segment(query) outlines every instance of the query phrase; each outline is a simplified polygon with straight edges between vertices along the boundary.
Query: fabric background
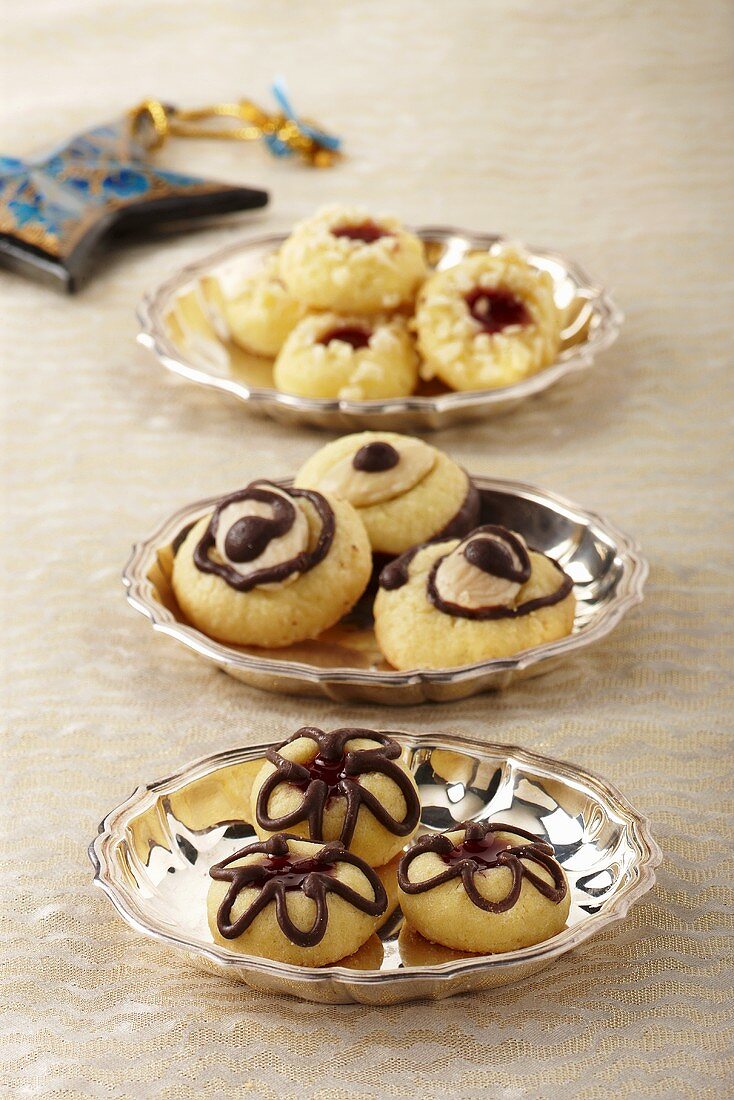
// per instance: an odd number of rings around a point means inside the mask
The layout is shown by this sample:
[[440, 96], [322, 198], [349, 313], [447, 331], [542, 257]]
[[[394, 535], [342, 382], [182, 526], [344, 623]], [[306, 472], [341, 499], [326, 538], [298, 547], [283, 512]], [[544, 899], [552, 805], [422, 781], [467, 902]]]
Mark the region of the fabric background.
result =
[[[500, 0], [316, 2], [39, 0], [5, 6], [0, 54], [0, 129], [4, 153], [27, 153], [154, 94], [188, 106], [247, 93], [264, 100], [271, 77], [284, 72], [300, 109], [346, 136], [349, 160], [323, 174], [270, 160], [263, 150], [213, 143], [171, 145], [160, 162], [272, 189], [269, 211], [213, 229], [128, 246], [73, 300], [0, 273], [4, 405], [5, 761], [2, 769], [4, 1002], [0, 1075], [4, 1094], [25, 1097], [165, 1098], [524, 1097], [722, 1097], [731, 1087], [732, 788], [731, 708], [725, 632], [731, 623], [731, 365], [734, 10], [728, 0], [604, 0], [596, 4]], [[472, 471], [538, 482], [608, 516], [638, 537], [652, 564], [646, 602], [605, 641], [564, 667], [504, 695], [397, 712], [290, 700], [250, 691], [158, 637], [125, 604], [118, 575], [131, 543], [178, 504], [239, 486], [257, 474], [287, 475], [327, 436], [249, 419], [241, 408], [173, 381], [135, 344], [134, 306], [142, 293], [184, 262], [259, 227], [279, 228], [331, 199], [362, 200], [413, 221], [498, 230], [569, 253], [614, 290], [628, 318], [621, 339], [592, 372], [502, 420], [433, 437]], [[569, 758], [610, 778], [650, 817], [665, 854], [658, 885], [624, 922], [525, 985], [488, 995], [381, 1009], [318, 1006], [264, 996], [189, 968], [185, 960], [130, 931], [91, 883], [86, 847], [101, 817], [133, 788], [209, 751], [288, 734], [301, 722], [385, 724], [486, 736]]]

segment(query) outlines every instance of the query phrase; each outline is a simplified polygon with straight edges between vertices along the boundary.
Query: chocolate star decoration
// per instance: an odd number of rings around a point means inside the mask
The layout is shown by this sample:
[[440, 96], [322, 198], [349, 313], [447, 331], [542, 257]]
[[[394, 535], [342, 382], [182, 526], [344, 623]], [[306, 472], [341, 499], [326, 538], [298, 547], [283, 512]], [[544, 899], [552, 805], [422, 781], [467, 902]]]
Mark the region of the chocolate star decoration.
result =
[[269, 199], [265, 191], [222, 183], [154, 167], [147, 158], [153, 142], [145, 128], [133, 128], [129, 116], [111, 123], [84, 131], [46, 155], [26, 160], [0, 156], [0, 264], [51, 282], [73, 293], [88, 274], [101, 243], [142, 228], [264, 206]]

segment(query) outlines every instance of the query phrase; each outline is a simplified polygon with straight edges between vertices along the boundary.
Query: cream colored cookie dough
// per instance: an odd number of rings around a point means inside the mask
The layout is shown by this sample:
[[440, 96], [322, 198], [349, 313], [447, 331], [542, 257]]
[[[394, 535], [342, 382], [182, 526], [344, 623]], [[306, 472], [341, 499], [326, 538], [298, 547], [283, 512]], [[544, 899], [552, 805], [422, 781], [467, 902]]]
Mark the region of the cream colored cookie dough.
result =
[[[459, 512], [470, 490], [470, 481], [466, 472], [441, 451], [418, 439], [392, 432], [364, 432], [346, 436], [325, 445], [306, 461], [296, 475], [295, 485], [330, 492], [350, 500], [356, 509], [366, 528], [374, 552], [398, 556], [410, 547], [440, 535]], [[399, 462], [389, 469], [370, 473], [354, 469], [354, 457], [365, 448], [378, 443], [387, 444], [398, 452]], [[473, 527], [478, 519], [478, 498], [477, 507], [467, 514], [466, 530]]]
[[[267, 584], [240, 592], [219, 575], [200, 571], [194, 560], [194, 551], [207, 529], [210, 517], [206, 517], [195, 524], [176, 553], [173, 566], [172, 583], [179, 606], [188, 620], [210, 637], [230, 644], [277, 648], [315, 637], [338, 621], [357, 601], [370, 579], [372, 564], [369, 542], [362, 521], [348, 502], [327, 497], [334, 513], [335, 527], [333, 542], [325, 558], [308, 571], [291, 575], [281, 584]], [[311, 500], [293, 497], [299, 520], [294, 526], [294, 539], [303, 539], [280, 549], [272, 543], [265, 554], [281, 552], [281, 560], [287, 560], [302, 549], [314, 550], [323, 525]], [[222, 555], [219, 544], [209, 552], [212, 559], [221, 563]], [[276, 563], [271, 559], [263, 564], [272, 565]], [[260, 565], [261, 558], [251, 564]]]
[[263, 268], [244, 278], [220, 279], [220, 293], [217, 297], [217, 306], [231, 338], [246, 350], [260, 356], [275, 358], [286, 339], [305, 312], [305, 307], [290, 295], [279, 273], [278, 257], [273, 256], [266, 261]]
[[561, 318], [555, 303], [551, 276], [531, 266], [517, 250], [507, 247], [500, 252], [472, 255], [455, 266], [436, 273], [425, 283], [419, 296], [415, 319], [419, 350], [424, 360], [420, 374], [426, 379], [436, 376], [453, 389], [462, 391], [490, 389], [518, 382], [553, 362], [559, 350]]
[[[457, 951], [483, 954], [510, 951], [540, 943], [554, 936], [565, 927], [570, 907], [570, 890], [564, 873], [565, 896], [557, 902], [547, 897], [523, 874], [518, 901], [504, 912], [491, 912], [478, 907], [469, 897], [460, 878], [456, 877], [424, 892], [415, 894], [399, 889], [401, 909], [408, 922], [426, 939]], [[498, 903], [507, 896], [512, 886], [512, 873], [508, 867], [497, 866], [476, 871], [473, 879], [477, 892], [488, 901]], [[418, 855], [408, 867], [408, 881], [418, 883], [434, 878], [447, 870], [447, 865], [438, 853], [430, 851]], [[530, 859], [520, 859], [521, 864], [549, 886], [554, 886], [553, 877], [545, 867]], [[517, 845], [527, 845], [527, 839], [508, 830], [494, 835]], [[455, 845], [464, 838], [463, 829], [446, 834]]]
[[311, 308], [346, 313], [376, 313], [393, 311], [412, 301], [426, 274], [426, 264], [423, 245], [419, 238], [404, 229], [396, 218], [382, 215], [373, 218], [363, 207], [332, 206], [320, 210], [316, 215], [297, 224], [281, 249], [281, 273], [292, 295]]
[[[348, 844], [349, 850], [375, 868], [380, 868], [389, 863], [411, 838], [416, 829], [407, 835], [394, 834], [379, 821], [365, 805], [360, 805], [352, 840]], [[398, 822], [405, 818], [407, 809], [404, 796], [393, 779], [378, 770], [359, 774], [358, 784], [374, 795], [386, 811]], [[270, 795], [267, 807], [267, 815], [273, 820], [290, 814], [303, 804], [305, 791], [288, 782], [278, 783]], [[328, 799], [324, 808], [322, 833], [324, 841], [340, 840], [346, 812], [346, 799], [338, 792]], [[317, 743], [305, 736], [282, 744], [278, 751], [284, 758], [305, 765], [311, 763], [320, 751]], [[252, 820], [258, 835], [263, 838], [274, 834], [260, 827], [256, 812], [259, 792], [265, 782], [276, 770], [274, 764], [267, 760], [256, 777], [251, 794]], [[346, 743], [346, 751], [356, 751], [381, 747], [379, 741], [357, 736]], [[307, 838], [311, 836], [308, 821], [302, 821], [283, 828], [287, 833]], [[399, 760], [393, 761], [408, 778], [418, 797], [411, 771]], [[390, 867], [383, 869], [389, 879]]]
[[[430, 600], [427, 593], [428, 578], [435, 561], [459, 547], [459, 540], [449, 540], [430, 545], [420, 549], [408, 566], [408, 579], [404, 586], [390, 590], [380, 587], [374, 604], [375, 632], [380, 649], [391, 665], [398, 669], [459, 667], [494, 658], [506, 657], [571, 634], [574, 622], [575, 599], [572, 591], [559, 602], [516, 617], [480, 620], [453, 616], [438, 609]], [[529, 580], [520, 586], [512, 600], [515, 606], [549, 595], [558, 590], [562, 577], [557, 566], [545, 556], [530, 550], [531, 573]]]
[[352, 315], [342, 316], [332, 313], [306, 316], [297, 324], [283, 345], [274, 367], [274, 383], [279, 391], [312, 398], [362, 401], [404, 396], [412, 394], [418, 379], [418, 358], [413, 340], [404, 318], [398, 316], [369, 318]]
[[[215, 943], [237, 952], [297, 965], [318, 967], [332, 964], [355, 954], [371, 937], [383, 916], [365, 913], [345, 899], [331, 892], [326, 893], [328, 918], [324, 936], [317, 945], [303, 947], [293, 942], [282, 929], [277, 918], [275, 901], [271, 900], [254, 918], [251, 924], [233, 940], [223, 936], [218, 929], [217, 915], [230, 887], [230, 882], [212, 880], [207, 896], [207, 914], [210, 931]], [[313, 927], [316, 916], [316, 902], [298, 888], [285, 891], [287, 914], [298, 929], [308, 931]], [[374, 890], [363, 870], [349, 863], [337, 861], [332, 866], [333, 876], [370, 901], [374, 900]], [[237, 921], [260, 896], [261, 887], [248, 885], [239, 891], [232, 907], [230, 923]], [[310, 859], [323, 848], [322, 844], [288, 838], [288, 850], [293, 859]], [[267, 862], [267, 855], [253, 852], [234, 862], [231, 867]], [[366, 958], [371, 967], [376, 954], [370, 950]]]

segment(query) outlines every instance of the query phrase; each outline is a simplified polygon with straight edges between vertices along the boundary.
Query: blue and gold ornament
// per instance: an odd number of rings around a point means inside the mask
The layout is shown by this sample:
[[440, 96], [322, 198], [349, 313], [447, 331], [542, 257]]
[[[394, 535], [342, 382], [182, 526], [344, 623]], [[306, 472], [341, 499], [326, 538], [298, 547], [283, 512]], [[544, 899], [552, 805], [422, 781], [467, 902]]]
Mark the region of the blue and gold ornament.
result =
[[84, 131], [45, 155], [27, 159], [0, 156], [0, 264], [51, 281], [73, 293], [88, 274], [100, 244], [145, 227], [261, 207], [268, 202], [268, 194], [261, 190], [219, 182], [155, 167], [148, 158], [171, 136], [263, 140], [276, 156], [296, 156], [316, 167], [329, 166], [338, 155], [339, 141], [294, 114], [281, 82], [272, 88], [280, 110], [270, 115], [249, 100], [184, 112], [151, 99], [119, 120]]

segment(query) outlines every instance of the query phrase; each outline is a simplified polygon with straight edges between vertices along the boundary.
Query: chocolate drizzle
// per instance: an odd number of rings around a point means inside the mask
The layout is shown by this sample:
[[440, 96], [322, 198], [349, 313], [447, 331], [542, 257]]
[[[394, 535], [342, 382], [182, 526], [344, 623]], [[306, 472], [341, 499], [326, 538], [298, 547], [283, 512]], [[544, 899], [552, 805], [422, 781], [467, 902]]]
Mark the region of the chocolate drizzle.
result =
[[480, 517], [481, 505], [481, 498], [478, 490], [467, 473], [467, 492], [460, 508], [454, 516], [430, 541], [435, 541], [452, 538], [462, 538], [477, 526]]
[[174, 558], [190, 532], [195, 525], [195, 522], [191, 522], [181, 529], [174, 538], [171, 544], [171, 548]]
[[[513, 607], [500, 605], [476, 608], [468, 608], [442, 599], [437, 590], [435, 581], [437, 570], [447, 555], [443, 555], [434, 561], [427, 579], [426, 586], [428, 599], [439, 610], [454, 617], [478, 620], [491, 620], [522, 617], [542, 608], [559, 603], [569, 595], [573, 588], [573, 581], [551, 557], [543, 555], [557, 570], [561, 579], [559, 586], [554, 592], [528, 600]], [[380, 574], [379, 586], [389, 591], [401, 588], [409, 581], [409, 565], [417, 553], [432, 543], [427, 542], [411, 548], [386, 566]], [[529, 565], [516, 570], [512, 567], [514, 575], [510, 575], [509, 555], [495, 562], [496, 555], [492, 554], [492, 560], [484, 553], [474, 555], [484, 561], [484, 566], [468, 557], [466, 559], [480, 569], [491, 564], [493, 568], [484, 570], [506, 579], [514, 580], [521, 584], [526, 583], [530, 576]], [[513, 533], [499, 526], [485, 525], [471, 533], [493, 532], [520, 548], [522, 555], [526, 555], [525, 549]], [[494, 564], [505, 572], [496, 572]]]
[[[353, 838], [360, 809], [363, 805], [385, 829], [397, 836], [406, 836], [416, 828], [420, 814], [420, 803], [411, 779], [396, 762], [401, 753], [400, 744], [385, 734], [365, 729], [345, 728], [326, 733], [314, 727], [302, 727], [281, 748], [299, 738], [308, 738], [316, 744], [319, 752], [309, 764], [303, 765], [287, 759], [276, 749], [267, 750], [266, 757], [275, 767], [275, 771], [265, 780], [258, 794], [256, 805], [256, 819], [259, 826], [268, 831], [279, 832], [304, 822], [308, 822], [309, 836], [312, 840], [323, 841], [324, 811], [329, 798], [340, 797], [346, 799], [346, 810], [339, 841], [348, 846]], [[375, 772], [383, 773], [397, 785], [405, 801], [406, 811], [402, 821], [396, 820], [373, 794], [360, 783], [360, 776]], [[268, 811], [271, 794], [282, 782], [303, 789], [303, 799], [295, 810], [276, 818], [270, 817]], [[345, 751], [347, 742], [355, 738], [363, 738], [380, 742], [377, 748]]]
[[[281, 834], [262, 842], [252, 843], [210, 868], [209, 874], [214, 880], [228, 882], [230, 886], [217, 912], [217, 928], [224, 939], [235, 939], [249, 927], [260, 912], [274, 900], [279, 927], [291, 942], [301, 947], [312, 947], [320, 943], [326, 933], [328, 922], [328, 893], [336, 894], [360, 911], [371, 916], [380, 916], [387, 909], [387, 896], [379, 877], [363, 860], [346, 850], [339, 841], [326, 844], [312, 857], [292, 858], [287, 840], [294, 839]], [[316, 903], [316, 913], [311, 930], [300, 929], [293, 922], [288, 911], [286, 893], [297, 889]], [[363, 896], [335, 876], [334, 868], [339, 862], [354, 865], [366, 876], [373, 893], [373, 899]], [[241, 891], [249, 886], [259, 890], [259, 894], [238, 918], [232, 921], [232, 909]], [[261, 852], [266, 858], [262, 863], [249, 863], [239, 866], [230, 866], [245, 856]]]
[[352, 459], [352, 465], [355, 470], [369, 473], [386, 471], [397, 466], [400, 461], [400, 453], [390, 444], [383, 441], [373, 441], [361, 447], [354, 455]]
[[[266, 481], [257, 481], [219, 501], [201, 538], [194, 549], [193, 560], [200, 572], [216, 574], [237, 591], [246, 592], [260, 585], [279, 582], [296, 573], [303, 574], [315, 567], [329, 552], [335, 533], [335, 519], [333, 511], [325, 498], [314, 490], [291, 488], [285, 490]], [[246, 500], [253, 500], [270, 505], [273, 510], [273, 518], [254, 516], [244, 517], [233, 524], [226, 537], [225, 546], [233, 560], [245, 562], [256, 559], [272, 540], [288, 533], [295, 519], [295, 506], [283, 496], [284, 491], [288, 497], [309, 499], [321, 521], [321, 529], [314, 549], [302, 552], [290, 559], [255, 571], [244, 577], [227, 563], [212, 560], [209, 553], [214, 546], [221, 514], [229, 505]]]
[[[501, 578], [524, 584], [530, 579], [531, 569], [530, 559], [524, 546], [512, 532], [500, 526], [486, 525], [473, 532], [463, 552], [467, 560], [476, 567]], [[561, 578], [559, 586], [554, 592], [528, 600], [513, 607], [499, 605], [471, 608], [442, 599], [436, 585], [437, 572], [447, 555], [443, 555], [434, 562], [427, 578], [426, 587], [428, 599], [439, 611], [455, 617], [483, 621], [522, 617], [541, 608], [551, 606], [564, 600], [573, 589], [573, 582], [553, 559], [547, 558], [557, 570]], [[477, 540], [477, 549], [470, 558], [469, 553], [475, 545], [472, 537], [483, 533], [492, 534], [493, 538]], [[502, 542], [507, 543], [508, 549], [502, 549]]]
[[501, 288], [484, 288], [479, 285], [466, 294], [464, 299], [471, 316], [485, 333], [492, 334], [500, 332], [509, 327], [526, 325], [530, 323], [531, 317], [525, 303], [509, 291]]
[[392, 561], [383, 568], [379, 576], [379, 587], [389, 591], [401, 588], [409, 581], [408, 572], [410, 564], [418, 552], [431, 544], [427, 542], [414, 546]]
[[[419, 838], [400, 861], [398, 872], [398, 883], [402, 891], [409, 894], [424, 893], [456, 878], [460, 878], [468, 897], [480, 909], [493, 913], [505, 912], [517, 904], [524, 877], [544, 896], [555, 904], [559, 904], [567, 894], [567, 885], [561, 868], [554, 856], [554, 847], [532, 833], [518, 827], [497, 822], [465, 822], [457, 827], [465, 831], [463, 840], [456, 845], [446, 833], [427, 835]], [[505, 866], [511, 873], [512, 879], [508, 894], [498, 902], [489, 901], [478, 892], [475, 883], [475, 875], [484, 871]], [[411, 882], [408, 873], [410, 866], [417, 857], [426, 852], [434, 852], [448, 865], [446, 870], [422, 882]], [[552, 884], [547, 883], [524, 864], [523, 860], [534, 863], [551, 874]], [[523, 837], [529, 843], [519, 844], [493, 836], [500, 831]]]
[[408, 568], [412, 560], [419, 551], [432, 543], [462, 537], [475, 528], [480, 515], [481, 499], [479, 492], [471, 479], [467, 474], [467, 492], [460, 508], [448, 523], [430, 539], [411, 548], [384, 566], [379, 575], [379, 586], [387, 590], [393, 590], [401, 587], [408, 581]]

